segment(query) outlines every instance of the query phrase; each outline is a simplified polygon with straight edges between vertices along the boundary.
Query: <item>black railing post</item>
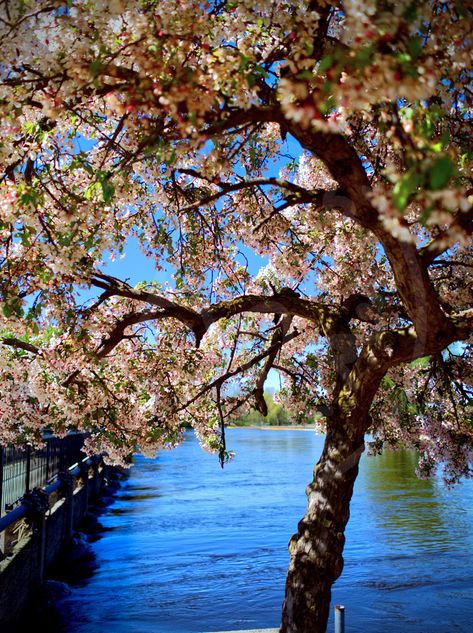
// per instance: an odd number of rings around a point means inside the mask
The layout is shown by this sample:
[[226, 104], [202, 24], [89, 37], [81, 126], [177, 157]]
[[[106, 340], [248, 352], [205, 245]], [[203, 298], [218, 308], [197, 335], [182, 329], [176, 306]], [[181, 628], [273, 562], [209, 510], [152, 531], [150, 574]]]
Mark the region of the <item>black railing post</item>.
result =
[[59, 448], [60, 458], [59, 462], [60, 464], [59, 468], [60, 472], [64, 471], [67, 467], [66, 453], [66, 449], [65, 445], [67, 442], [67, 438], [63, 438], [62, 440], [57, 440], [59, 443]]
[[62, 482], [62, 486], [64, 493], [66, 503], [65, 510], [66, 513], [64, 527], [65, 525], [65, 538], [68, 540], [72, 538], [73, 530], [73, 518], [74, 514], [73, 501], [74, 477], [69, 471], [64, 471], [59, 474], [59, 478]]
[[26, 448], [26, 468], [25, 489], [25, 493], [31, 492], [30, 491], [30, 481], [31, 459], [31, 446], [29, 443]]
[[46, 439], [46, 482], [49, 482], [49, 475], [50, 457], [50, 443], [48, 439]]
[[3, 512], [4, 508], [3, 499], [4, 475], [4, 456], [5, 450], [3, 446], [0, 446], [0, 517], [3, 516]]

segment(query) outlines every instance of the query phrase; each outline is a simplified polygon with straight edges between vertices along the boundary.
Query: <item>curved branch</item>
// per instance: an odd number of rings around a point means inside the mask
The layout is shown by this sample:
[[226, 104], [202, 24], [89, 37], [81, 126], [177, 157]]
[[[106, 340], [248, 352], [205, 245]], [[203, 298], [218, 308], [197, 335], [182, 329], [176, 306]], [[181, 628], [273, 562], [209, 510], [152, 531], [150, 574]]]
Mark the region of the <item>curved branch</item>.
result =
[[302, 317], [320, 326], [333, 318], [336, 313], [336, 308], [325, 304], [281, 293], [276, 293], [272, 295], [243, 295], [234, 299], [223, 301], [210, 306], [202, 311], [201, 315], [206, 327], [222, 318], [227, 318], [245, 312], [265, 314], [285, 314]]
[[30, 343], [21, 340], [14, 337], [2, 337], [1, 342], [5, 345], [18, 349], [22, 349], [22, 350], [30, 352], [38, 356], [41, 352], [40, 348]]
[[302, 317], [315, 324], [328, 336], [337, 335], [338, 325], [341, 321], [347, 327], [350, 320], [354, 319], [374, 323], [373, 315], [361, 307], [369, 306], [369, 299], [361, 295], [354, 295], [346, 300], [339, 308], [333, 306], [301, 298], [295, 293], [278, 292], [271, 295], [245, 295], [211, 305], [199, 312], [150, 292], [138, 290], [115, 278], [100, 273], [91, 283], [105, 289], [109, 296], [122, 296], [156, 306], [161, 309], [157, 311], [132, 312], [123, 316], [109, 335], [101, 344], [99, 351], [102, 357], [108, 353], [103, 351], [104, 347], [112, 349], [117, 345], [126, 327], [138, 323], [154, 319], [175, 318], [191, 329], [196, 338], [196, 346], [198, 347], [202, 338], [212, 324], [223, 318], [229, 318], [246, 312], [261, 314], [277, 314]]
[[203, 128], [202, 133], [207, 136], [217, 135], [229, 130], [236, 129], [251, 123], [278, 122], [283, 118], [280, 111], [279, 105], [273, 105], [264, 107], [258, 106], [253, 106], [247, 109], [231, 111], [227, 117], [216, 122], [210, 120], [208, 126]]
[[305, 374], [293, 371], [286, 367], [278, 364], [274, 364], [272, 369], [285, 373], [290, 376], [295, 384], [299, 379], [301, 382], [305, 382], [310, 385], [314, 384], [314, 381], [309, 379]]
[[158, 311], [145, 311], [138, 313], [132, 313], [124, 317], [118, 321], [112, 331], [101, 342], [96, 351], [97, 358], [103, 358], [109, 354], [120, 342], [126, 338], [125, 331], [128, 327], [149, 321], [172, 316], [167, 310], [162, 310]]
[[196, 338], [196, 345], [198, 346], [206, 329], [199, 314], [193, 310], [155, 294], [146, 291], [133, 288], [126, 283], [114, 277], [97, 272], [91, 280], [92, 285], [102, 288], [107, 292], [109, 296], [119, 296], [132, 299], [150, 304], [167, 311], [166, 316], [174, 317], [186, 325], [193, 331]]
[[[294, 316], [300, 316], [319, 325], [333, 318], [337, 313], [337, 309], [328, 305], [281, 293], [276, 293], [272, 295], [244, 295], [230, 300], [222, 301], [198, 312], [166, 298], [150, 292], [133, 288], [126, 283], [108, 275], [98, 274], [91, 280], [92, 284], [105, 290], [109, 296], [119, 296], [150, 304], [167, 312], [151, 313], [175, 318], [191, 329], [196, 337], [196, 345], [198, 346], [203, 336], [210, 326], [218, 320], [246, 312], [266, 314], [290, 314]], [[128, 316], [137, 316], [135, 311]]]

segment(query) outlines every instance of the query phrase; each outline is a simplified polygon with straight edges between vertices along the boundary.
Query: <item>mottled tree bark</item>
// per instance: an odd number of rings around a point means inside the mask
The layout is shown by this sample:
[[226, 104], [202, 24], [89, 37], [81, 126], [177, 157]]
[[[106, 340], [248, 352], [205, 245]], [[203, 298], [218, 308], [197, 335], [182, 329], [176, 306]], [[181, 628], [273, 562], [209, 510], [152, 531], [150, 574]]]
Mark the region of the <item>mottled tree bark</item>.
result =
[[313, 482], [307, 487], [308, 505], [305, 515], [298, 525], [298, 532], [290, 539], [289, 548], [291, 558], [288, 572], [280, 633], [325, 633], [329, 614], [332, 585], [342, 572], [343, 566], [344, 531], [349, 518], [349, 507], [358, 470], [359, 461], [364, 448], [364, 435], [369, 424], [369, 409], [371, 402], [366, 402], [364, 406], [356, 406], [349, 412], [336, 408], [331, 417], [322, 454], [314, 472]]

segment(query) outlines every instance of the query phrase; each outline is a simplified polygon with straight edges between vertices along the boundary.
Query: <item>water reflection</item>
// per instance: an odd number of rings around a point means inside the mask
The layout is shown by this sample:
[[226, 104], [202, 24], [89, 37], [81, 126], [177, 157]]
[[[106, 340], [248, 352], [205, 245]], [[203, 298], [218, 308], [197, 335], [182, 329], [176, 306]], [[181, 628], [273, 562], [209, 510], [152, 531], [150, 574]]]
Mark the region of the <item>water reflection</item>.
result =
[[[98, 565], [97, 573], [85, 586], [77, 587], [61, 604], [67, 623], [63, 633], [193, 633], [278, 626], [288, 560], [287, 543], [305, 508], [305, 486], [311, 478], [313, 465], [322, 450], [323, 437], [299, 431], [266, 431], [237, 429], [229, 431], [229, 447], [237, 452], [236, 460], [222, 471], [214, 457], [204, 454], [192, 437], [172, 453], [162, 453], [156, 462], [140, 458], [107, 513], [100, 518], [108, 530], [94, 546]], [[352, 507], [347, 536], [345, 572], [334, 587], [334, 602], [345, 603], [350, 632], [382, 630], [386, 633], [446, 633], [469, 630], [473, 603], [471, 593], [473, 579], [470, 551], [473, 539], [473, 488], [469, 483], [449, 492], [436, 482], [419, 481], [414, 475], [415, 455], [405, 452], [363, 458]]]
[[397, 550], [407, 547], [438, 549], [450, 547], [450, 526], [445, 521], [442, 498], [436, 480], [421, 480], [415, 474], [417, 456], [414, 451], [387, 451], [381, 455], [366, 459], [364, 471], [366, 496], [374, 510], [372, 516], [380, 529], [379, 534], [387, 547], [395, 546]]

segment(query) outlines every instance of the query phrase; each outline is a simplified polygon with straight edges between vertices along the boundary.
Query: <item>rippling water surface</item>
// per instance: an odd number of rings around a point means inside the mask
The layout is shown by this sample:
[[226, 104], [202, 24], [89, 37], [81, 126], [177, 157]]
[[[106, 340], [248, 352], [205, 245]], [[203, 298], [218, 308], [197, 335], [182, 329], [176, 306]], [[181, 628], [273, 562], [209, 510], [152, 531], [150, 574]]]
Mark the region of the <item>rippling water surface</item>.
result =
[[[288, 560], [287, 543], [305, 509], [305, 488], [322, 447], [323, 438], [311, 432], [234, 429], [228, 431], [228, 447], [236, 451], [236, 459], [222, 471], [215, 457], [205, 454], [191, 435], [176, 451], [160, 453], [156, 461], [140, 458], [101, 521], [107, 529], [94, 545], [98, 566], [96, 574], [60, 603], [68, 633], [196, 633], [278, 626]], [[345, 604], [348, 632], [419, 633], [473, 632], [473, 481], [447, 491], [440, 481], [420, 481], [414, 476], [415, 457], [407, 451], [363, 458], [351, 508], [343, 574], [334, 587], [333, 602]]]

